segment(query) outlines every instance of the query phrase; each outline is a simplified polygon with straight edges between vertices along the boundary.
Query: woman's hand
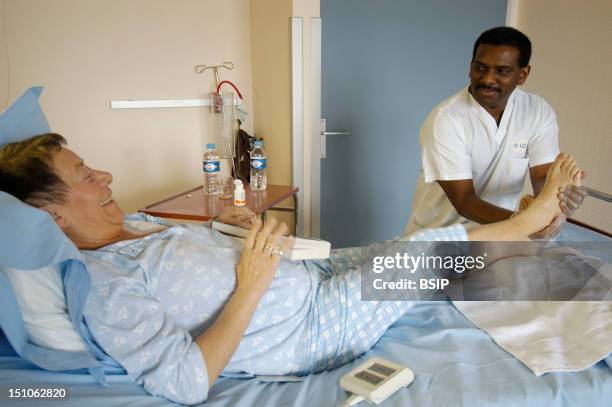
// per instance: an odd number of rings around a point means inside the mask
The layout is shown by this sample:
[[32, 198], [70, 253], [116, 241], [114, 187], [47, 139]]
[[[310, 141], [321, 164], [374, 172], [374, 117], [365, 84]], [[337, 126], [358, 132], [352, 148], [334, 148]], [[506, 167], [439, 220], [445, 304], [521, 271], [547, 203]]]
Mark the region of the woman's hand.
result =
[[292, 247], [293, 243], [293, 237], [286, 238], [280, 247], [276, 245], [283, 234], [287, 232], [287, 227], [284, 222], [277, 226], [277, 221], [273, 218], [268, 218], [262, 229], [262, 222], [258, 219], [251, 229], [246, 239], [244, 249], [236, 269], [237, 286], [236, 291], [246, 293], [262, 296], [268, 288], [275, 275], [279, 262], [283, 253]]
[[276, 220], [269, 218], [262, 230], [262, 222], [257, 220], [246, 239], [244, 249], [236, 269], [237, 284], [236, 289], [224, 307], [220, 315], [206, 331], [196, 338], [196, 342], [204, 357], [208, 374], [210, 389], [236, 350], [252, 318], [261, 298], [268, 288], [274, 277], [282, 252], [289, 249], [293, 244], [293, 237], [286, 238], [280, 249], [276, 245], [281, 235], [287, 228], [284, 222], [277, 226]]
[[258, 218], [258, 216], [252, 210], [245, 206], [229, 206], [224, 208], [218, 216], [214, 220], [221, 222], [226, 224], [238, 226], [246, 229], [250, 229], [254, 225]]

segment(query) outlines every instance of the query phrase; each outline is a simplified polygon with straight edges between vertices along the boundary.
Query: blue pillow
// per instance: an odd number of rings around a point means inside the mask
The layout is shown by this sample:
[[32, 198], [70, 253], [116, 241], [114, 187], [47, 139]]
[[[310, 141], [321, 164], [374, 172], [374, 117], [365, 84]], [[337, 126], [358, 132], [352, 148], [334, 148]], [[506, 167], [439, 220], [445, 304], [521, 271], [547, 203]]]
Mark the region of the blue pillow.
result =
[[[18, 354], [40, 367], [50, 370], [71, 370], [87, 368], [99, 383], [106, 383], [102, 365], [99, 360], [108, 360], [103, 353], [94, 343], [83, 321], [82, 313], [90, 286], [90, 277], [75, 245], [70, 241], [47, 213], [24, 203], [9, 194], [0, 191], [0, 325], [12, 347]], [[48, 349], [29, 342], [22, 316], [10, 282], [2, 268], [7, 267], [26, 270], [37, 269], [48, 265], [58, 265], [61, 270], [69, 315], [75, 329], [84, 339], [90, 352], [69, 352]], [[25, 140], [36, 135], [49, 132], [49, 126], [37, 100], [43, 88], [35, 87], [29, 89], [10, 107], [0, 117], [0, 149], [7, 143]]]
[[0, 148], [4, 145], [10, 143], [25, 140], [36, 135], [50, 132], [50, 128], [39, 104], [39, 97], [43, 90], [43, 87], [33, 87], [29, 89], [0, 116]]

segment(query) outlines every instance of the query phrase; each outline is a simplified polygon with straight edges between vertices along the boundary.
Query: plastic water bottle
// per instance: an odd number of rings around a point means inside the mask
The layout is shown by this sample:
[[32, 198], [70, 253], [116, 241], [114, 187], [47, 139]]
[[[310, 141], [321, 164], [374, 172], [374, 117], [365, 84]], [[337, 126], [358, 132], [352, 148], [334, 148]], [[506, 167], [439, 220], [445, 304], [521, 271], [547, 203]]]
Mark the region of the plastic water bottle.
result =
[[203, 156], [203, 180], [204, 194], [214, 196], [219, 195], [220, 162], [220, 158], [215, 149], [215, 144], [210, 143], [206, 145], [207, 149]]
[[265, 190], [267, 186], [267, 181], [266, 170], [267, 164], [266, 153], [263, 147], [263, 141], [259, 140], [254, 142], [254, 148], [251, 152], [250, 159], [251, 159], [250, 182], [250, 186], [252, 190]]

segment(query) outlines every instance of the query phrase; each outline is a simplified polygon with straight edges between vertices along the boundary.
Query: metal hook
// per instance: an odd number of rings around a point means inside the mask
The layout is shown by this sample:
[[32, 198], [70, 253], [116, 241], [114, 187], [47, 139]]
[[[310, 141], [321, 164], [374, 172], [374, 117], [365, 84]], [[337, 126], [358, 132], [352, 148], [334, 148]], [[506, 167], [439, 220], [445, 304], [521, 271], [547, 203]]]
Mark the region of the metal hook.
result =
[[211, 66], [203, 65], [196, 65], [195, 68], [196, 73], [200, 74], [204, 72], [204, 71], [208, 69], [212, 69], [215, 77], [216, 85], [218, 86], [220, 82], [218, 72], [218, 68], [224, 68], [230, 70], [234, 69], [234, 65], [233, 63], [229, 61], [225, 61], [220, 65]]

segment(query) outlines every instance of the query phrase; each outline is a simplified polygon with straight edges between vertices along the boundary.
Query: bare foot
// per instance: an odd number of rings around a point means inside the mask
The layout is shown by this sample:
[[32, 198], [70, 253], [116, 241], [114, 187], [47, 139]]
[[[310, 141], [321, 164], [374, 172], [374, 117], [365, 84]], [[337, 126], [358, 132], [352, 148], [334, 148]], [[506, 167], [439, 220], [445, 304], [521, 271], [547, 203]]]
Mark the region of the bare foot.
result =
[[580, 172], [581, 171], [575, 158], [567, 153], [560, 153], [557, 157], [548, 171], [544, 187], [538, 196], [535, 200], [541, 199], [547, 201], [547, 203], [553, 202], [558, 207], [558, 199], [556, 196], [559, 190], [563, 189], [568, 185], [573, 185], [580, 186], [581, 182]]
[[580, 186], [580, 168], [575, 158], [569, 154], [561, 153], [557, 157], [547, 173], [545, 184], [540, 193], [524, 211], [526, 215], [529, 215], [530, 219], [534, 224], [541, 225], [540, 229], [548, 225], [555, 216], [562, 214], [557, 193], [568, 185], [573, 185]]

